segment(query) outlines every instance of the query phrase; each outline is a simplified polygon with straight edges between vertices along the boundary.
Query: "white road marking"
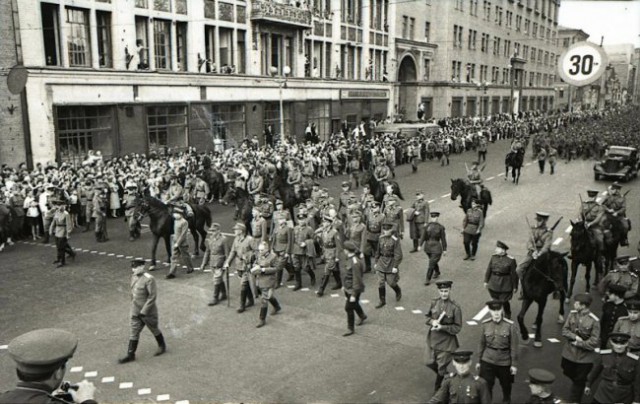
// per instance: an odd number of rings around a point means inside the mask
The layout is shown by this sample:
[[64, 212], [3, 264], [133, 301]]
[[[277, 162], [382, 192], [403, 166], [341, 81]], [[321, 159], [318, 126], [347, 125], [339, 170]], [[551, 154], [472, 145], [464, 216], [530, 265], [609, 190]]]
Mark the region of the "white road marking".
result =
[[166, 401], [170, 400], [170, 395], [168, 394], [157, 395], [156, 401]]
[[84, 377], [87, 378], [93, 377], [97, 377], [98, 373], [97, 371], [88, 371], [90, 372], [85, 372]]
[[132, 382], [123, 382], [119, 384], [119, 389], [126, 389], [134, 387]]
[[300, 290], [305, 292], [311, 290], [308, 288], [301, 288]]
[[332, 298], [339, 297], [339, 294], [331, 294], [331, 296]]
[[294, 285], [287, 285], [287, 288], [292, 289], [296, 286]]
[[97, 251], [91, 251], [91, 254], [96, 254], [99, 252]]
[[506, 174], [502, 173], [500, 173], [496, 176], [503, 176]]
[[73, 367], [70, 369], [70, 373], [78, 373], [82, 371], [83, 369], [83, 367], [81, 366], [75, 366], [77, 367]]
[[548, 338], [547, 340], [552, 343], [560, 343], [560, 340], [559, 340], [555, 338]]
[[529, 338], [533, 338], [531, 339], [535, 338], [535, 334], [534, 333], [530, 333], [529, 336]]
[[489, 308], [486, 306], [484, 306], [477, 315], [473, 317], [474, 322], [475, 321], [479, 321], [483, 319], [489, 311]]
[[570, 227], [569, 225], [565, 231], [565, 233], [569, 234], [572, 230], [572, 226], [570, 224]]
[[525, 166], [529, 166], [533, 163], [530, 162], [525, 164], [527, 165]]
[[106, 255], [110, 257], [112, 257], [116, 255], [114, 253], [110, 253]]
[[104, 252], [101, 252], [97, 255], [105, 255], [108, 253]]
[[416, 310], [412, 310], [412, 313], [415, 314], [422, 314], [423, 312], [421, 310], [417, 309]]
[[[370, 393], [368, 394], [371, 395], [372, 395], [376, 393], [376, 390], [374, 390]], [[178, 404], [177, 402], [176, 404]]]
[[428, 203], [430, 203], [430, 204], [435, 202], [435, 199], [431, 199], [433, 200], [429, 200]]
[[0, 345], [0, 350], [4, 350], [8, 349], [8, 345]]
[[558, 237], [553, 243], [553, 245], [559, 245], [563, 240], [563, 238], [562, 237]]
[[488, 181], [495, 179], [495, 177], [493, 176], [486, 179]]
[[470, 320], [466, 322], [469, 325], [477, 325], [478, 323], [476, 321]]
[[449, 192], [448, 194], [442, 195], [441, 198], [446, 198], [450, 196], [451, 195]]
[[115, 381], [115, 377], [111, 376], [107, 377], [103, 377], [101, 381], [103, 383], [111, 383]]
[[[210, 269], [206, 269], [202, 272], [209, 273], [213, 271]], [[165, 265], [169, 265], [167, 264], [165, 263]]]
[[363, 304], [367, 304], [371, 302], [370, 301], [366, 299], [365, 299], [361, 300], [362, 305]]
[[401, 306], [398, 306], [394, 308], [398, 311], [404, 311], [405, 309], [405, 308]]
[[90, 251], [87, 249], [83, 249], [82, 252], [86, 252], [85, 253]]
[[189, 400], [179, 400], [181, 401], [176, 401], [175, 404], [190, 404]]
[[151, 394], [151, 389], [149, 388], [141, 388], [143, 389], [138, 389], [138, 395], [144, 395]]
[[145, 224], [141, 224], [141, 227], [149, 227], [149, 225]]
[[127, 256], [124, 258], [129, 259], [133, 259], [133, 256]]

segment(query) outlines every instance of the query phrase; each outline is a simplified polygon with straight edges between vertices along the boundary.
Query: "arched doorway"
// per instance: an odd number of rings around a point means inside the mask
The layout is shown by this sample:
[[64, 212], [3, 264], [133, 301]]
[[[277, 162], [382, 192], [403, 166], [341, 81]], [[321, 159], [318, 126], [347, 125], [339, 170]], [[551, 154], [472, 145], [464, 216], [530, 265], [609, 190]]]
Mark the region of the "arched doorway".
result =
[[407, 55], [402, 60], [399, 67], [398, 72], [398, 81], [402, 83], [407, 82], [415, 82], [417, 79], [417, 70], [415, 62], [413, 58]]
[[397, 114], [402, 114], [404, 120], [417, 120], [417, 89], [414, 84], [417, 80], [417, 67], [414, 58], [409, 55], [405, 55], [401, 61], [398, 70], [398, 98], [397, 102], [398, 108]]

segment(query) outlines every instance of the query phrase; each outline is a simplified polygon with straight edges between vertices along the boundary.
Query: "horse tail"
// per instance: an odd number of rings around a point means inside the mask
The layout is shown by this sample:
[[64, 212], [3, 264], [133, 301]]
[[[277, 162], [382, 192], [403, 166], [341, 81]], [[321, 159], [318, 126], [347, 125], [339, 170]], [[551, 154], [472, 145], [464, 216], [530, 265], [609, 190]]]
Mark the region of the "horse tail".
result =
[[205, 214], [205, 222], [207, 226], [210, 226], [212, 222], [211, 213], [210, 208], [209, 207], [205, 205], [201, 205], [202, 208]]
[[404, 198], [401, 192], [401, 190], [399, 186], [397, 188], [397, 195], [400, 199], [404, 201]]

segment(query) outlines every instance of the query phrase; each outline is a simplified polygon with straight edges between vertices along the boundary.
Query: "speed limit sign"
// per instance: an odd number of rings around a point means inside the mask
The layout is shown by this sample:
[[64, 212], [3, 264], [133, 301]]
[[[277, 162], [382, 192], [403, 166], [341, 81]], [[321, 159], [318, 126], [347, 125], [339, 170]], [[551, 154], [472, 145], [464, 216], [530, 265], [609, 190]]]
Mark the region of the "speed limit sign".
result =
[[602, 48], [594, 44], [587, 42], [578, 42], [569, 47], [560, 57], [558, 65], [558, 71], [559, 75], [566, 83], [577, 86], [582, 86], [590, 84], [598, 80], [605, 71], [607, 64], [607, 56]]

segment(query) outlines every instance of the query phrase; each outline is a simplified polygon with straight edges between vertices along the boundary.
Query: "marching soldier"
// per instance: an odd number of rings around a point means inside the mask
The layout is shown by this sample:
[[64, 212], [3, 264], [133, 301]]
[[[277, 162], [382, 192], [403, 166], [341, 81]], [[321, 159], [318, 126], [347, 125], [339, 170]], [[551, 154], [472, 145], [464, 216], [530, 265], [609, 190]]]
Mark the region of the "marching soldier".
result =
[[434, 299], [430, 302], [430, 306], [426, 314], [427, 320], [426, 325], [428, 326], [426, 351], [427, 362], [426, 366], [431, 369], [437, 374], [435, 385], [435, 390], [438, 391], [446, 374], [448, 365], [451, 363], [453, 353], [458, 349], [459, 345], [457, 336], [462, 327], [462, 315], [460, 306], [450, 297], [451, 287], [453, 282], [449, 281], [438, 281], [436, 283], [439, 293], [439, 297]]
[[629, 270], [629, 255], [622, 255], [617, 257], [616, 258], [616, 265], [614, 269], [606, 274], [601, 281], [598, 288], [600, 293], [603, 295], [610, 285], [622, 285], [626, 290], [624, 298], [630, 298], [635, 296], [638, 292], [638, 287], [639, 283], [637, 275]]
[[271, 226], [269, 231], [269, 235], [273, 238], [273, 233], [276, 228], [280, 225], [282, 219], [284, 219], [285, 223], [290, 223], [292, 220], [291, 215], [289, 211], [284, 209], [284, 205], [282, 200], [277, 199], [275, 203], [276, 209], [272, 213], [272, 219]]
[[254, 296], [252, 290], [255, 290], [255, 282], [253, 276], [249, 273], [255, 259], [254, 255], [253, 238], [246, 234], [246, 228], [244, 224], [236, 223], [233, 228], [235, 237], [228, 255], [223, 265], [223, 270], [228, 271], [230, 265], [236, 257], [239, 261], [236, 271], [241, 283], [240, 300], [240, 306], [237, 310], [238, 313], [243, 313], [246, 308], [254, 305]]
[[342, 181], [342, 191], [339, 196], [338, 214], [341, 220], [345, 221], [347, 214], [347, 209], [349, 204], [350, 192], [350, 187], [351, 185], [349, 181]]
[[386, 203], [384, 212], [385, 220], [393, 223], [395, 231], [399, 239], [403, 239], [404, 231], [404, 212], [402, 208], [397, 205], [398, 200], [397, 196], [391, 194], [388, 199]]
[[364, 250], [363, 249], [365, 264], [365, 273], [370, 272], [372, 268], [371, 263], [371, 257], [374, 255], [378, 248], [378, 242], [382, 228], [382, 223], [385, 219], [384, 215], [380, 212], [380, 204], [374, 200], [370, 206], [370, 211], [366, 214], [365, 218], [366, 234], [365, 232], [366, 246]]
[[430, 284], [432, 277], [437, 279], [440, 275], [439, 262], [443, 254], [446, 255], [447, 246], [445, 229], [443, 225], [438, 222], [439, 212], [433, 211], [430, 214], [430, 220], [424, 229], [419, 241], [418, 250], [420, 251], [424, 242], [424, 250], [429, 259], [428, 267], [426, 276], [425, 285], [426, 287]]
[[424, 199], [424, 193], [419, 190], [416, 193], [416, 201], [413, 201], [411, 213], [407, 219], [410, 224], [409, 227], [409, 233], [413, 243], [413, 248], [409, 253], [418, 252], [419, 241], [423, 233], [424, 228], [428, 219], [430, 210], [429, 205]]
[[482, 377], [472, 375], [471, 370], [472, 365], [471, 358], [474, 352], [468, 351], [457, 351], [452, 354], [453, 364], [456, 372], [448, 375], [442, 385], [428, 402], [430, 404], [491, 404], [491, 399], [490, 392], [486, 382]]
[[166, 350], [166, 346], [164, 338], [158, 326], [158, 312], [156, 303], [157, 295], [157, 291], [155, 278], [145, 270], [145, 260], [135, 259], [131, 261], [132, 273], [132, 278], [130, 287], [132, 300], [130, 313], [131, 321], [131, 332], [127, 355], [117, 360], [121, 364], [134, 361], [140, 334], [144, 327], [147, 326], [154, 336], [158, 344], [158, 348], [154, 356], [162, 355]]
[[495, 378], [499, 380], [503, 396], [502, 403], [510, 403], [512, 387], [517, 370], [518, 346], [518, 334], [515, 325], [511, 320], [504, 318], [503, 301], [493, 300], [487, 303], [491, 317], [483, 321], [479, 352], [480, 363], [476, 365], [480, 372], [480, 376], [487, 381], [489, 391], [492, 395]]
[[170, 184], [168, 190], [168, 194], [166, 203], [171, 204], [177, 202], [182, 198], [183, 194], [183, 188], [179, 183], [177, 175], [173, 174], [171, 177]]
[[475, 256], [477, 252], [479, 239], [484, 225], [484, 214], [479, 199], [473, 199], [471, 208], [467, 211], [463, 220], [463, 242], [466, 255], [464, 260], [475, 260]]
[[378, 288], [380, 301], [375, 307], [378, 309], [386, 305], [386, 283], [396, 292], [396, 301], [400, 301], [402, 296], [402, 292], [398, 283], [400, 278], [399, 271], [399, 265], [403, 258], [400, 239], [396, 236], [393, 222], [386, 219], [382, 224], [382, 233], [378, 242], [378, 248], [375, 254], [376, 263], [374, 268], [378, 275]]
[[599, 346], [600, 325], [598, 317], [589, 310], [592, 300], [589, 294], [584, 293], [575, 295], [573, 304], [574, 308], [570, 313], [562, 329], [562, 335], [567, 339], [563, 348], [561, 365], [564, 373], [572, 382], [570, 393], [569, 402], [576, 403], [581, 403], [588, 375], [592, 368], [597, 355], [595, 351]]
[[252, 219], [250, 225], [251, 229], [251, 233], [253, 240], [254, 245], [253, 246], [254, 251], [257, 251], [258, 244], [263, 241], [267, 241], [268, 237], [268, 233], [267, 220], [262, 216], [259, 208], [255, 207], [252, 210]]
[[133, 241], [140, 237], [141, 226], [139, 222], [135, 216], [135, 210], [137, 201], [139, 197], [138, 188], [136, 183], [132, 181], [128, 181], [125, 185], [126, 191], [124, 202], [125, 212], [125, 216], [129, 233], [129, 241]]
[[582, 204], [580, 213], [580, 217], [583, 218], [585, 227], [590, 231], [590, 235], [599, 251], [603, 251], [604, 247], [604, 238], [602, 226], [602, 221], [605, 215], [605, 208], [596, 201], [599, 192], [596, 190], [587, 190], [587, 199]]
[[476, 197], [478, 200], [481, 196], [482, 185], [483, 181], [481, 177], [481, 173], [486, 168], [486, 164], [479, 168], [479, 161], [473, 161], [470, 169], [465, 162], [465, 167], [467, 171], [467, 178], [470, 184], [473, 185]]
[[57, 268], [63, 267], [65, 264], [65, 257], [67, 253], [72, 259], [75, 259], [76, 254], [70, 246], [68, 242], [69, 236], [73, 229], [73, 224], [70, 216], [66, 209], [67, 208], [63, 200], [51, 198], [51, 204], [53, 205], [55, 213], [52, 219], [50, 228], [48, 229], [48, 233], [55, 237], [56, 242], [57, 256], [55, 263]]
[[511, 319], [511, 312], [510, 301], [518, 286], [518, 278], [516, 272], [517, 263], [515, 259], [507, 254], [508, 246], [504, 243], [498, 240], [496, 244], [495, 252], [491, 258], [485, 274], [484, 286], [487, 288], [492, 299], [499, 301], [503, 303], [504, 313], [507, 319]]
[[[276, 280], [276, 284], [275, 288], [278, 289], [282, 284], [283, 271], [290, 258], [293, 241], [293, 233], [291, 228], [287, 226], [287, 219], [282, 215], [278, 215], [276, 220], [276, 216], [277, 210], [274, 214], [274, 224], [277, 220], [277, 226], [273, 231], [271, 235], [271, 245], [272, 250], [278, 258], [276, 265], [277, 269]], [[290, 278], [294, 274], [289, 274]]]
[[605, 349], [609, 340], [609, 336], [613, 331], [615, 324], [620, 317], [627, 316], [628, 312], [624, 300], [624, 296], [626, 292], [626, 287], [619, 285], [609, 285], [605, 297], [605, 302], [602, 307], [602, 315], [600, 318], [601, 330], [600, 337], [601, 349]]
[[336, 284], [331, 290], [337, 290], [342, 288], [342, 282], [340, 277], [339, 260], [339, 253], [342, 249], [342, 239], [338, 230], [334, 227], [335, 215], [335, 210], [331, 209], [324, 217], [324, 222], [321, 228], [317, 229], [315, 233], [320, 235], [320, 242], [325, 262], [324, 272], [320, 287], [316, 293], [318, 297], [322, 297], [325, 289], [329, 282], [330, 276], [334, 277]]
[[308, 224], [307, 214], [305, 210], [299, 210], [297, 217], [297, 223], [293, 230], [293, 237], [291, 249], [295, 281], [295, 286], [292, 291], [296, 291], [302, 288], [302, 271], [305, 270], [308, 274], [310, 278], [312, 287], [315, 285], [315, 275], [311, 267], [309, 262], [315, 260], [314, 230]]
[[528, 373], [529, 378], [528, 382], [531, 393], [531, 396], [527, 402], [527, 404], [561, 404], [562, 400], [558, 399], [552, 392], [550, 386], [555, 380], [555, 375], [547, 370], [538, 368], [531, 368]]
[[269, 302], [273, 307], [272, 316], [281, 311], [281, 307], [274, 295], [274, 288], [276, 285], [277, 257], [274, 253], [270, 251], [268, 244], [265, 242], [260, 242], [258, 249], [258, 255], [255, 264], [251, 270], [251, 274], [256, 277], [256, 287], [260, 290], [261, 298], [261, 306], [259, 318], [259, 322], [256, 327], [261, 328], [266, 324], [266, 320]]
[[612, 333], [609, 337], [612, 349], [602, 349], [596, 358], [595, 363], [587, 379], [587, 385], [583, 391], [586, 396], [591, 395], [593, 383], [601, 376], [599, 384], [594, 394], [592, 402], [597, 404], [614, 403], [635, 403], [640, 402], [640, 363], [638, 355], [628, 352], [629, 334], [621, 333]]
[[170, 270], [165, 279], [172, 279], [176, 277], [175, 273], [181, 259], [187, 267], [187, 274], [191, 273], [194, 271], [189, 252], [188, 240], [189, 226], [187, 221], [185, 218], [185, 211], [179, 207], [174, 207], [173, 212], [174, 225], [173, 242]]
[[[533, 261], [543, 254], [549, 252], [552, 244], [553, 236], [553, 231], [547, 228], [547, 221], [549, 217], [549, 214], [544, 212], [536, 212], [536, 225], [530, 229], [530, 234], [527, 243], [527, 255], [516, 270], [516, 271], [521, 282], [523, 278], [524, 273]], [[519, 299], [522, 299], [522, 288], [521, 290]]]
[[359, 302], [360, 296], [365, 291], [365, 286], [363, 280], [363, 269], [362, 262], [358, 256], [359, 252], [358, 246], [352, 240], [347, 240], [343, 246], [346, 257], [345, 276], [344, 274], [343, 288], [346, 300], [345, 306], [345, 310], [347, 314], [348, 331], [343, 336], [349, 336], [354, 334], [355, 312], [359, 318], [358, 325], [362, 325], [367, 318]]
[[50, 199], [54, 199], [55, 198], [54, 194], [55, 186], [51, 184], [46, 184], [44, 187], [46, 192], [42, 192], [39, 197], [39, 207], [42, 215], [43, 225], [43, 230], [44, 236], [43, 243], [47, 244], [50, 240], [50, 230], [51, 222], [55, 213], [55, 209], [53, 209]]
[[640, 300], [633, 299], [626, 302], [626, 306], [628, 311], [628, 315], [618, 318], [613, 328], [613, 333], [625, 333], [630, 335], [629, 345], [628, 348], [630, 352], [637, 354], [640, 352]]
[[358, 252], [361, 258], [365, 257], [362, 253], [366, 245], [366, 241], [365, 237], [366, 227], [362, 222], [361, 224], [362, 216], [358, 210], [350, 214], [351, 221], [351, 225], [347, 227], [346, 232], [346, 239], [351, 241], [355, 243], [358, 248]]
[[220, 224], [213, 222], [208, 231], [208, 236], [205, 240], [205, 244], [206, 248], [200, 268], [204, 271], [206, 269], [211, 270], [213, 277], [213, 282], [214, 288], [212, 300], [208, 304], [208, 306], [215, 306], [219, 302], [227, 299], [227, 292], [225, 284], [225, 276], [228, 268], [225, 264], [230, 253], [226, 238], [220, 230]]
[[624, 196], [620, 194], [621, 185], [616, 181], [609, 186], [606, 196], [602, 203], [608, 213], [610, 213], [614, 218], [618, 220], [623, 231], [623, 236], [620, 242], [620, 246], [627, 246], [628, 242], [627, 235], [630, 228], [629, 222], [626, 216], [626, 201]]

